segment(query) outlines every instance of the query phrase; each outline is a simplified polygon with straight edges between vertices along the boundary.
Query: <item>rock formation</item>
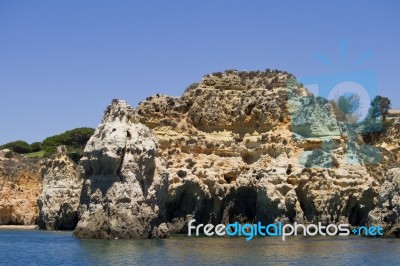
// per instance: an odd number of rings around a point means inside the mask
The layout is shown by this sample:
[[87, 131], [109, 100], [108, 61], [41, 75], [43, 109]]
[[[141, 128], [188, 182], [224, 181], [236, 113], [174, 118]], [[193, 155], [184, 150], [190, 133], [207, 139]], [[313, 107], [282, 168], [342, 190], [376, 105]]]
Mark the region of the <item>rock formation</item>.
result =
[[37, 161], [21, 157], [15, 154], [10, 158], [6, 158], [3, 156], [7, 153], [11, 155], [11, 153], [6, 151], [0, 151], [0, 225], [30, 225], [35, 224], [38, 214], [38, 209], [36, 203], [36, 198], [40, 190], [40, 184]]
[[164, 168], [163, 163], [157, 155], [157, 142], [149, 128], [135, 120], [135, 114], [126, 102], [114, 100], [105, 113], [103, 120], [85, 147], [84, 156], [81, 160], [82, 171], [84, 178], [84, 182], [82, 190], [79, 222], [74, 232], [75, 236], [91, 238], [135, 238], [166, 237], [168, 233], [165, 223], [165, 200], [168, 190], [168, 175]]
[[400, 168], [395, 168], [388, 171], [386, 178], [386, 180], [382, 185], [379, 192], [378, 202], [378, 206], [374, 210], [369, 213], [369, 225], [378, 225], [382, 226], [385, 230], [385, 236], [395, 236], [400, 237]]
[[[200, 223], [258, 222], [349, 223], [354, 226], [377, 223], [385, 224], [387, 234], [398, 235], [399, 228], [398, 175], [400, 164], [400, 121], [395, 121], [382, 136], [373, 142], [363, 139], [356, 129], [340, 120], [330, 102], [309, 93], [290, 73], [272, 70], [244, 72], [231, 70], [207, 75], [199, 82], [188, 87], [181, 97], [172, 97], [158, 94], [147, 98], [133, 110], [125, 101], [114, 100], [105, 112], [102, 122], [87, 144], [79, 167], [83, 180], [81, 192], [75, 187], [69, 190], [74, 200], [65, 200], [66, 190], [57, 188], [59, 184], [79, 184], [78, 178], [69, 162], [60, 167], [56, 157], [43, 165], [43, 190], [39, 204], [41, 208], [40, 223], [47, 228], [64, 227], [75, 207], [79, 193], [78, 222], [74, 234], [80, 237], [95, 238], [139, 238], [164, 237], [171, 233], [187, 232], [187, 222], [194, 217]], [[68, 175], [71, 180], [62, 180]]]
[[369, 212], [374, 206], [379, 184], [362, 164], [348, 163], [348, 140], [329, 103], [308, 93], [302, 85], [297, 83], [292, 75], [277, 71], [254, 72], [226, 71], [205, 76], [200, 83], [191, 85], [180, 98], [158, 95], [145, 99], [136, 109], [140, 121], [150, 127], [160, 143], [159, 154], [166, 159], [170, 178], [170, 186], [166, 205], [168, 226], [172, 232], [185, 232], [188, 219], [193, 218], [202, 223], [215, 223], [237, 221], [259, 221], [268, 222], [285, 221], [337, 223], [348, 222], [354, 225], [365, 224]]
[[[127, 215], [125, 209], [138, 201], [130, 191], [126, 192], [125, 200], [117, 200], [115, 195], [125, 195], [127, 179], [137, 186], [139, 181], [148, 176], [153, 180], [153, 174], [124, 172], [125, 168], [137, 169], [143, 153], [127, 158], [131, 151], [146, 139], [152, 143], [159, 142], [159, 146], [150, 145], [152, 152], [165, 160], [169, 178], [169, 187], [164, 206], [164, 197], [155, 206], [164, 211], [169, 232], [186, 232], [188, 219], [194, 218], [200, 223], [256, 222], [272, 223], [277, 221], [311, 223], [350, 223], [355, 226], [367, 223], [368, 212], [375, 207], [380, 182], [365, 167], [359, 153], [353, 152], [354, 161], [349, 162], [349, 134], [336, 118], [331, 105], [326, 100], [313, 96], [288, 73], [275, 71], [251, 72], [226, 71], [205, 76], [200, 83], [191, 85], [181, 97], [171, 97], [157, 94], [142, 101], [134, 111], [125, 103], [116, 101], [108, 108], [104, 119], [86, 148], [86, 156], [81, 162], [87, 177], [82, 198], [82, 219], [76, 231], [77, 236], [93, 227], [91, 232], [82, 235], [92, 237], [107, 237], [121, 234], [115, 233], [116, 227], [124, 227], [125, 231], [138, 226], [134, 220], [116, 218]], [[149, 230], [138, 230], [145, 233], [125, 233], [124, 237], [149, 237]], [[149, 213], [141, 210], [133, 214], [140, 218]], [[138, 196], [147, 198], [142, 186], [142, 191], [137, 188]], [[144, 134], [134, 133], [140, 129], [149, 133]], [[149, 161], [158, 160], [153, 155]], [[107, 219], [105, 212], [112, 213]], [[353, 144], [355, 151], [359, 144]], [[152, 133], [143, 124], [152, 129]]]
[[79, 173], [76, 169], [76, 166], [73, 162], [67, 155], [67, 151], [64, 145], [58, 148], [57, 154], [46, 160], [41, 163], [41, 170], [42, 190], [40, 195], [37, 200], [39, 211], [39, 215], [38, 224], [41, 229], [54, 230], [70, 230], [74, 229], [78, 221], [77, 210], [79, 203], [82, 185], [82, 180]]

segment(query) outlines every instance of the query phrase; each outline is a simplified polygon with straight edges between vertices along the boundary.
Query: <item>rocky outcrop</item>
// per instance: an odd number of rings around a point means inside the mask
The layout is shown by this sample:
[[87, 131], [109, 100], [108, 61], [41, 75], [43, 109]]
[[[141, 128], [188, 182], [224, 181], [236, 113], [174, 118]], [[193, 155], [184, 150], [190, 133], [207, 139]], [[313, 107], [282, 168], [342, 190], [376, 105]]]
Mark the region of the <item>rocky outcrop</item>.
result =
[[103, 120], [85, 147], [84, 156], [81, 160], [82, 173], [84, 177], [79, 213], [80, 220], [74, 232], [75, 236], [91, 238], [137, 238], [166, 237], [168, 233], [165, 223], [165, 200], [168, 190], [168, 175], [158, 155], [157, 142], [149, 128], [135, 120], [135, 114], [126, 102], [114, 100], [105, 113]]
[[159, 155], [166, 160], [169, 174], [169, 189], [166, 205], [167, 224], [171, 232], [186, 232], [188, 219], [194, 218], [200, 223], [255, 222], [253, 221], [274, 222], [278, 221], [312, 223], [310, 222], [337, 223], [348, 222], [355, 226], [367, 223], [368, 213], [376, 204], [379, 180], [367, 170], [358, 153], [351, 154], [355, 160], [349, 161], [349, 137], [345, 128], [336, 119], [331, 104], [325, 100], [312, 95], [288, 73], [276, 71], [250, 72], [227, 71], [207, 75], [198, 83], [191, 85], [181, 97], [171, 97], [157, 94], [140, 103], [135, 111], [140, 122], [148, 126], [160, 143]]
[[[0, 225], [31, 225], [35, 224], [38, 216], [38, 210], [36, 202], [36, 198], [38, 195], [41, 187], [37, 161], [35, 160], [24, 158], [6, 151], [0, 151]], [[12, 155], [12, 158], [4, 158], [5, 153], [6, 154]]]
[[[242, 72], [231, 70], [207, 75], [199, 82], [188, 87], [181, 97], [172, 97], [158, 94], [146, 99], [133, 109], [124, 101], [114, 100], [105, 113], [102, 121], [87, 144], [77, 174], [74, 165], [61, 153], [42, 164], [43, 191], [38, 201], [40, 209], [39, 225], [48, 229], [68, 229], [79, 220], [74, 232], [76, 236], [90, 238], [140, 238], [165, 237], [170, 233], [186, 232], [188, 221], [193, 218], [199, 223], [261, 222], [346, 223], [356, 226], [379, 223], [387, 228], [387, 235], [398, 235], [398, 169], [389, 171], [385, 180], [384, 175], [388, 169], [400, 167], [399, 150], [400, 123], [396, 121], [376, 143], [366, 143], [355, 128], [336, 119], [335, 111], [330, 102], [311, 94], [289, 73], [277, 71], [262, 71]], [[2, 183], [10, 192], [12, 183]]]
[[384, 133], [368, 143], [379, 149], [382, 159], [379, 164], [374, 165], [371, 167], [367, 167], [368, 171], [379, 179], [380, 183], [384, 183], [386, 174], [390, 169], [400, 167], [400, 118], [395, 118], [390, 122], [386, 125], [391, 124], [384, 132]]
[[78, 221], [77, 211], [79, 203], [82, 184], [82, 180], [74, 162], [67, 156], [67, 151], [65, 146], [60, 146], [57, 151], [57, 154], [46, 160], [41, 163], [41, 172], [42, 190], [37, 202], [39, 209], [39, 215], [38, 224], [41, 229], [54, 230], [70, 230], [74, 229]]
[[386, 180], [382, 185], [379, 191], [378, 202], [378, 206], [374, 210], [369, 213], [369, 225], [381, 225], [385, 230], [385, 236], [395, 236], [400, 237], [400, 168], [396, 168], [388, 171], [386, 178]]

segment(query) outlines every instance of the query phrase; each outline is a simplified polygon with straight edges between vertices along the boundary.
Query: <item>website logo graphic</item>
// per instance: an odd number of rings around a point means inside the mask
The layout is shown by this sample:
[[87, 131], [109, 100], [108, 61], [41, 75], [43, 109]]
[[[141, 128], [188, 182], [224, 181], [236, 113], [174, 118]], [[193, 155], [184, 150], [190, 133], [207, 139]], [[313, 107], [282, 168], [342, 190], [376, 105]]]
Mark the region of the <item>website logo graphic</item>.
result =
[[323, 236], [349, 236], [351, 233], [360, 236], [383, 236], [383, 229], [380, 225], [368, 227], [364, 226], [350, 230], [351, 229], [349, 224], [343, 224], [335, 225], [337, 224], [322, 225], [322, 223], [304, 225], [296, 222], [293, 224], [284, 224], [281, 222], [274, 224], [262, 225], [261, 221], [256, 224], [240, 224], [237, 222], [226, 225], [222, 224], [215, 225], [211, 224], [202, 224], [194, 225], [197, 220], [193, 219], [188, 222], [188, 236], [192, 236], [192, 232], [195, 236], [199, 236], [202, 232], [206, 236], [218, 236], [241, 237], [245, 237], [247, 242], [256, 237], [281, 237], [284, 242], [288, 236], [314, 236], [318, 235]]

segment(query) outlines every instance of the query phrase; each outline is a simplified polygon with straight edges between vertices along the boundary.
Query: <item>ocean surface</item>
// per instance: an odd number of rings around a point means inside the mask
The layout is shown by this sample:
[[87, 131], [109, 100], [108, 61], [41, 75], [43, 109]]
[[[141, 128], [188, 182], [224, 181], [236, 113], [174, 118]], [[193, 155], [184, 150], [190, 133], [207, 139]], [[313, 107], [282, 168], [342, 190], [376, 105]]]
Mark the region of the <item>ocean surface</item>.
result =
[[374, 265], [400, 265], [400, 239], [387, 239], [369, 238], [353, 236], [349, 237], [314, 237], [310, 238], [298, 237], [290, 237], [284, 242], [278, 237], [257, 238], [247, 242], [244, 238], [216, 237], [189, 237], [185, 235], [176, 235], [164, 240], [84, 240], [73, 237], [71, 232], [54, 232], [34, 230], [0, 230], [0, 265], [173, 265], [197, 265], [201, 264], [236, 265]]

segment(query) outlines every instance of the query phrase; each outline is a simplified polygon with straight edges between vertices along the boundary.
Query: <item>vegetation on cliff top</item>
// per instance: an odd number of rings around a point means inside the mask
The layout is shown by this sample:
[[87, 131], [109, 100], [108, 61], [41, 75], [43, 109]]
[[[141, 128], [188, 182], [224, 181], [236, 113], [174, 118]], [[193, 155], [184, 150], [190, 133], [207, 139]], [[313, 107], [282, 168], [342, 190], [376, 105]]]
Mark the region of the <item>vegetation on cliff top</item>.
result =
[[8, 149], [16, 153], [20, 154], [24, 154], [26, 157], [35, 158], [47, 157], [55, 153], [58, 146], [62, 145], [66, 146], [68, 150], [68, 154], [74, 161], [78, 161], [82, 156], [84, 147], [89, 139], [94, 133], [94, 129], [92, 128], [82, 127], [84, 128], [77, 128], [64, 132], [64, 133], [48, 137], [41, 142], [35, 142], [30, 144], [24, 141], [20, 140], [10, 142], [0, 146], [0, 149]]
[[367, 118], [361, 123], [362, 127], [362, 131], [361, 132], [363, 136], [364, 140], [370, 143], [378, 139], [380, 135], [386, 131], [391, 125], [391, 121], [387, 120], [386, 118], [391, 107], [391, 101], [387, 97], [377, 96], [371, 101], [371, 105], [369, 109]]
[[387, 116], [391, 107], [391, 101], [387, 97], [377, 96], [371, 101], [367, 116], [361, 121], [359, 121], [361, 114], [356, 113], [360, 106], [360, 95], [349, 93], [341, 96], [334, 100], [330, 101], [337, 119], [340, 121], [358, 126], [363, 137], [368, 143], [375, 140], [390, 127], [391, 121], [387, 120]]

